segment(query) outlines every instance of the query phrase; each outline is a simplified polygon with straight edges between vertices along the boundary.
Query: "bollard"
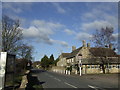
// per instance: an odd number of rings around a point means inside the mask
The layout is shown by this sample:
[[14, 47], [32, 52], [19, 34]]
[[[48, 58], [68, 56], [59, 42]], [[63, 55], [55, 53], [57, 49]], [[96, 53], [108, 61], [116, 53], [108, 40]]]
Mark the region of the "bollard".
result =
[[77, 74], [77, 70], [76, 69], [75, 74]]
[[70, 71], [68, 71], [68, 75], [70, 75]]

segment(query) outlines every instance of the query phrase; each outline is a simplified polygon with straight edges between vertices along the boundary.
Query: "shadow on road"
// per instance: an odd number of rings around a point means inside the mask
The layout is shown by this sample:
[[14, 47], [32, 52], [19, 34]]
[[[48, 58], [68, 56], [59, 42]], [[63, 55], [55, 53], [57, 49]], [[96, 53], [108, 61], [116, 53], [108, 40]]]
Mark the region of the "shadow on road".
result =
[[29, 72], [36, 74], [39, 73], [39, 74], [47, 71], [43, 70], [33, 69]]
[[35, 74], [45, 72], [44, 70], [40, 71], [42, 70], [31, 70], [31, 72], [27, 75], [28, 83], [26, 89], [27, 90], [43, 90], [42, 84], [46, 83], [44, 82], [39, 82], [38, 78], [36, 77], [38, 76], [34, 76]]

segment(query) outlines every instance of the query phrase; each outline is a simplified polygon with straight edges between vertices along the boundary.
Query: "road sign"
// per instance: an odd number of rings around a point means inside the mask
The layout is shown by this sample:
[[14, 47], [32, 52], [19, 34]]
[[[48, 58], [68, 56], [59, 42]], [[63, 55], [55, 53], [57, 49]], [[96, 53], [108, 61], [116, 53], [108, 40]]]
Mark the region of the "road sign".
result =
[[14, 86], [14, 80], [15, 66], [15, 55], [9, 54], [6, 52], [1, 52], [0, 55], [0, 90], [5, 88], [6, 87], [10, 86]]
[[6, 62], [7, 56], [7, 52], [1, 52], [0, 55], [0, 90], [4, 88], [5, 76], [5, 72]]

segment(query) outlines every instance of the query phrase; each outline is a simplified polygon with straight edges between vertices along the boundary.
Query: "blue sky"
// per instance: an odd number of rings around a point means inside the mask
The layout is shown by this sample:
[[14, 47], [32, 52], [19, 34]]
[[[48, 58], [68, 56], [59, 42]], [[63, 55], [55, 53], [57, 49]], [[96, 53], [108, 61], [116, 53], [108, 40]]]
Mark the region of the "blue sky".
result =
[[20, 19], [21, 23], [20, 29], [21, 27], [23, 30], [24, 41], [28, 44], [33, 46], [34, 48], [34, 53], [33, 53], [35, 60], [40, 60], [45, 54], [49, 56], [53, 53], [56, 59], [61, 52], [71, 52], [71, 48], [74, 44], [77, 48], [81, 46], [82, 46], [82, 40], [86, 40], [86, 42], [90, 42], [91, 46], [95, 46], [90, 41], [90, 38], [92, 34], [96, 29], [100, 29], [102, 27], [106, 27], [106, 26], [110, 27], [114, 27], [114, 32], [113, 36], [117, 38], [118, 32], [118, 6], [117, 8], [118, 3], [116, 2], [65, 2], [60, 2], [62, 3], [56, 2], [11, 2], [6, 2], [2, 3], [2, 13], [14, 19]]

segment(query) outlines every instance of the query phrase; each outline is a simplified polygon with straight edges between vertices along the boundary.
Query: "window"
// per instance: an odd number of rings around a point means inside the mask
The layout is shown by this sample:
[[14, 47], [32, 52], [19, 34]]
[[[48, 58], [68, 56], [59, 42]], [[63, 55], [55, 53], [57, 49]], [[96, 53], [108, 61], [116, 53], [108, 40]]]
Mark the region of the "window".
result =
[[112, 68], [112, 65], [109, 65], [109, 68]]
[[98, 68], [98, 65], [95, 65], [95, 68]]
[[120, 65], [118, 65], [118, 68], [120, 68]]
[[87, 68], [90, 68], [90, 65], [87, 65]]
[[69, 59], [68, 58], [67, 63], [69, 63]]
[[117, 65], [117, 68], [120, 68], [120, 65]]
[[74, 62], [74, 59], [72, 57], [72, 62]]
[[91, 68], [94, 68], [94, 65], [91, 65]]

